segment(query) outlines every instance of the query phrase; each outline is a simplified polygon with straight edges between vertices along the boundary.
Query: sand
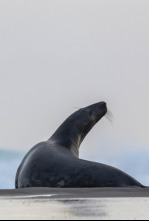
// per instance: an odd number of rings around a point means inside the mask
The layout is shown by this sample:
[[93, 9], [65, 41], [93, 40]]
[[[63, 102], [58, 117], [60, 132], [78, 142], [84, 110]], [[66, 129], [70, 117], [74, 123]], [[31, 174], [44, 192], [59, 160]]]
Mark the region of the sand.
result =
[[93, 189], [62, 189], [42, 188], [32, 189], [8, 190], [0, 190], [0, 219], [9, 220], [52, 220], [87, 220], [108, 220], [114, 220], [112, 219], [121, 220], [149, 220], [149, 188], [143, 189], [138, 188], [132, 189], [126, 188], [105, 188], [101, 189], [97, 188]]

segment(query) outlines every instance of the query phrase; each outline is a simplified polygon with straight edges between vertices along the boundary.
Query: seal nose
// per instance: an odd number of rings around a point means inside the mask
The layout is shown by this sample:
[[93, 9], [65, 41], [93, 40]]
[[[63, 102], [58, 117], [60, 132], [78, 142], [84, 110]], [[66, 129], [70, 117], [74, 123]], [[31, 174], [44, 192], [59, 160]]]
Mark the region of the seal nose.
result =
[[106, 102], [102, 102], [100, 103], [102, 111], [106, 113], [107, 111], [107, 103]]
[[107, 103], [106, 102], [102, 102], [100, 103], [104, 106], [102, 107], [107, 107]]

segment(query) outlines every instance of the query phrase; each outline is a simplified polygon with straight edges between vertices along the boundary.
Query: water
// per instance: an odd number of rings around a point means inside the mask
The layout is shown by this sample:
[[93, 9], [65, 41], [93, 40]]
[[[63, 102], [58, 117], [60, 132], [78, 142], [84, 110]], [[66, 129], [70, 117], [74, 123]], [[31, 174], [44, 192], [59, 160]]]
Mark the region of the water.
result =
[[24, 153], [11, 151], [7, 150], [0, 150], [0, 189], [10, 189], [15, 188], [15, 178], [16, 172], [24, 156]]
[[[105, 157], [105, 159], [101, 158], [98, 157], [94, 159], [95, 161], [107, 164], [118, 168], [124, 171], [135, 178], [136, 179], [144, 185], [149, 186], [149, 151], [145, 150], [140, 150], [132, 151], [128, 150], [119, 154], [113, 153], [115, 154], [108, 156], [110, 157]], [[0, 150], [0, 189], [11, 189], [15, 188], [15, 178], [16, 172], [22, 160], [25, 155], [25, 153], [17, 152], [6, 150]]]

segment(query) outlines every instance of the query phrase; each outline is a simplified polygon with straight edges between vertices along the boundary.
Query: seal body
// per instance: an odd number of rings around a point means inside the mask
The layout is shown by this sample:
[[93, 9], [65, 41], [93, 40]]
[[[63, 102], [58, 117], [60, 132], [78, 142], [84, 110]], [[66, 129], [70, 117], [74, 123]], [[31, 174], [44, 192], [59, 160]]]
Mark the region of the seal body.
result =
[[79, 148], [81, 144], [85, 137], [92, 128], [107, 112], [106, 103], [102, 102], [90, 106], [79, 110], [72, 115], [63, 123], [49, 140], [41, 143], [32, 148], [27, 155], [26, 155], [17, 172], [16, 179], [16, 188], [41, 187], [60, 187], [67, 188], [100, 187], [143, 187], [140, 183], [125, 173], [117, 169], [103, 164], [91, 162], [79, 159]]

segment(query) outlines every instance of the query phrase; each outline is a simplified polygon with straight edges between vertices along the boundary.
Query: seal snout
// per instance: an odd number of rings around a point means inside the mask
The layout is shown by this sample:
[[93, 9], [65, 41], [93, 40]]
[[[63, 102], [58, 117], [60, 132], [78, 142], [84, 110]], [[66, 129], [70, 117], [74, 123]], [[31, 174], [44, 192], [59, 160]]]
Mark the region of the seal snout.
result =
[[107, 107], [107, 103], [106, 102], [102, 102], [100, 103], [103, 107]]
[[101, 102], [100, 104], [100, 108], [101, 108], [103, 112], [105, 112], [106, 115], [107, 111], [107, 103], [105, 102]]

